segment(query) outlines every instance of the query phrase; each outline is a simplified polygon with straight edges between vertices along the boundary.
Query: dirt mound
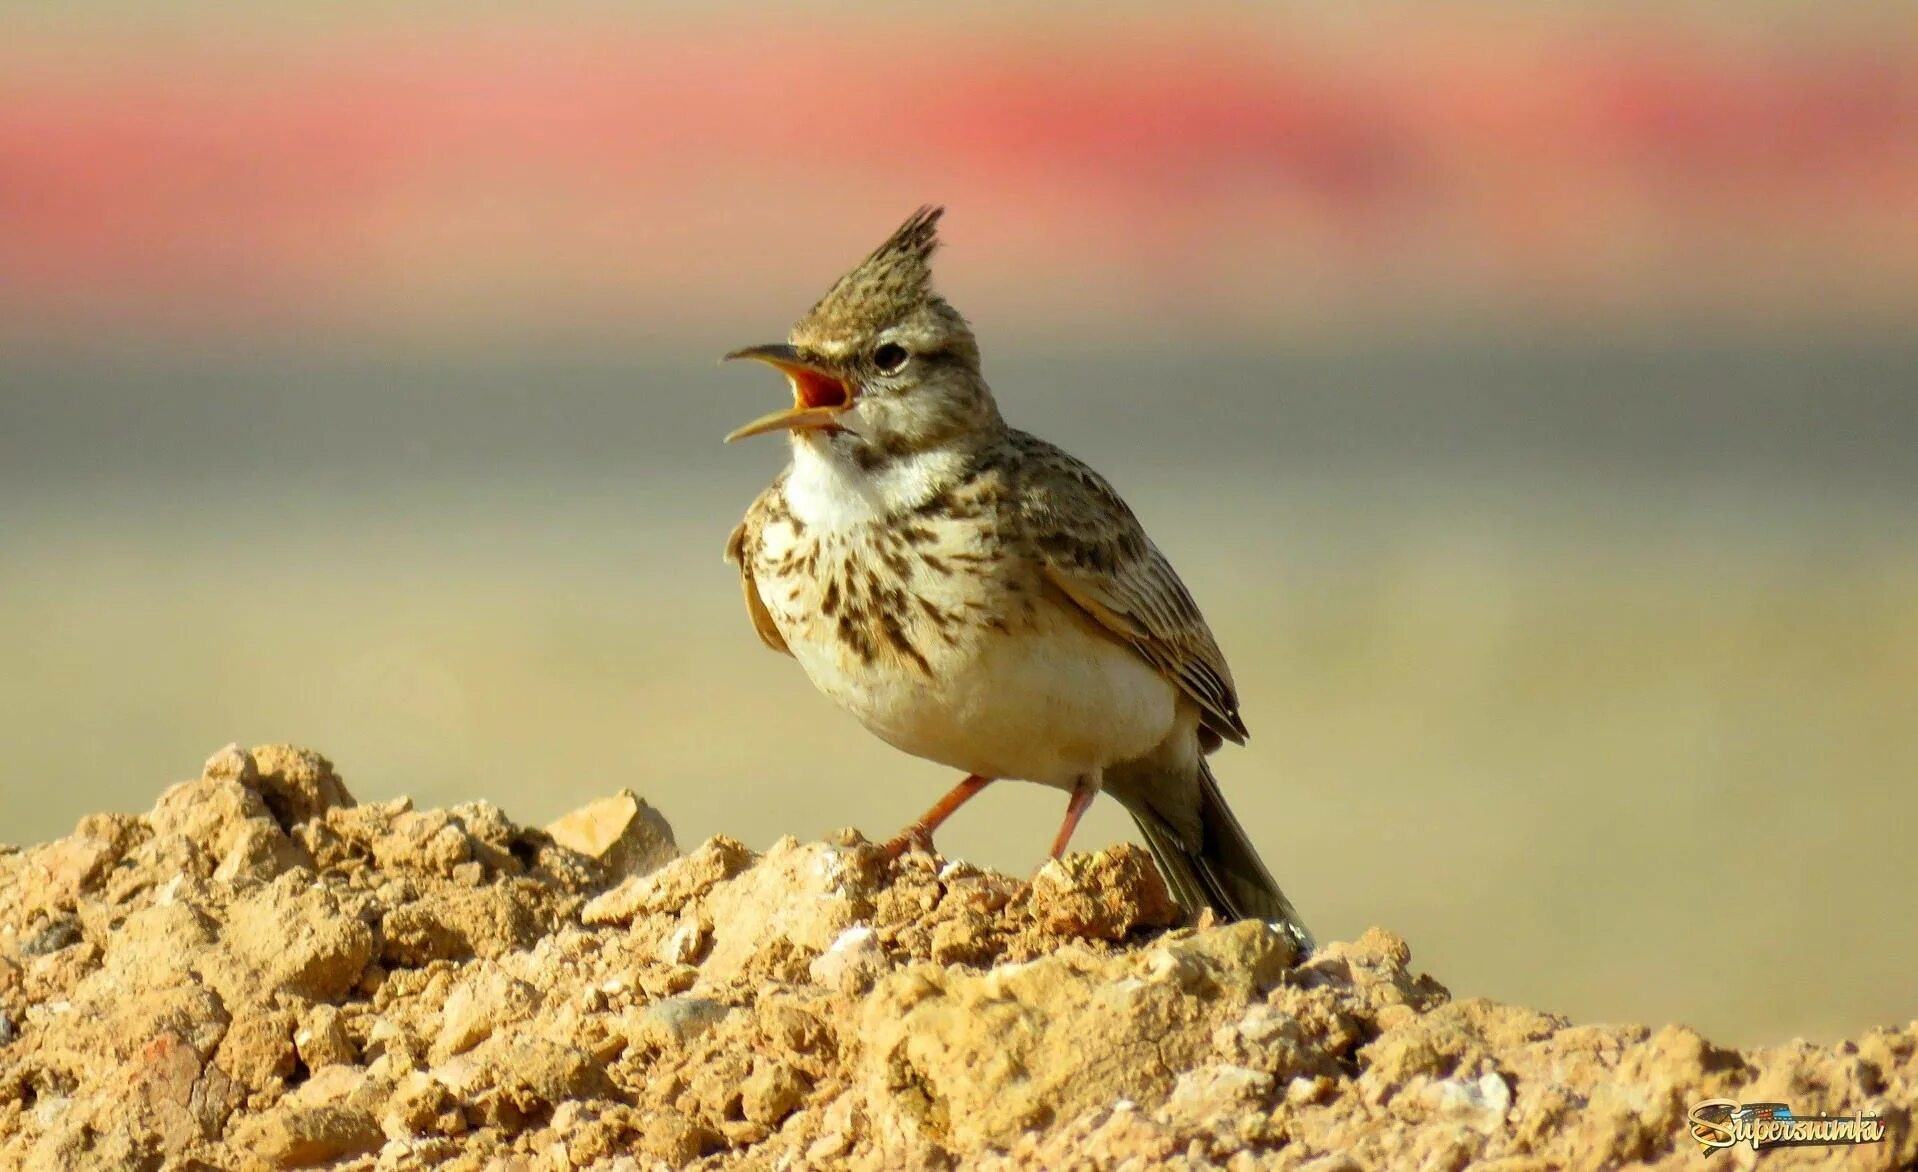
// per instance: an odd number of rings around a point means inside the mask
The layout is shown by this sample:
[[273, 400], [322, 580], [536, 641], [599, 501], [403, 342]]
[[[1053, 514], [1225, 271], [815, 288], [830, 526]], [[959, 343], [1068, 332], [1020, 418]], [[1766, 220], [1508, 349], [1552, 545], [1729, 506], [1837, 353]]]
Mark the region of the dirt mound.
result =
[[[1798, 1044], [1744, 1053], [1718, 1049], [1685, 1027], [1576, 1026], [1545, 1013], [1451, 996], [1411, 968], [1405, 943], [1377, 929], [1298, 963], [1285, 940], [1257, 922], [1184, 929], [1147, 857], [1127, 846], [1047, 865], [1029, 882], [919, 855], [896, 863], [852, 832], [831, 843], [780, 842], [763, 855], [719, 837], [682, 856], [662, 819], [629, 793], [602, 800], [543, 831], [519, 827], [486, 803], [416, 812], [405, 801], [358, 806], [323, 757], [287, 746], [219, 752], [200, 779], [169, 788], [146, 816], [91, 815], [65, 840], [0, 855], [0, 1165], [33, 1169], [294, 1166], [505, 1168], [1079, 1166], [1415, 1168], [1594, 1166], [1633, 1161], [1694, 1168], [1701, 1152], [1685, 1131], [1689, 1104], [1710, 1097], [1787, 1103], [1801, 1113], [1883, 1112], [1891, 1128], [1885, 1143], [1842, 1152], [1858, 1166], [1897, 1167], [1918, 1160], [1908, 1109], [1918, 1098], [1918, 1025], [1824, 1048]], [[1826, 1163], [1832, 1148], [1773, 1152], [1767, 1164]]]

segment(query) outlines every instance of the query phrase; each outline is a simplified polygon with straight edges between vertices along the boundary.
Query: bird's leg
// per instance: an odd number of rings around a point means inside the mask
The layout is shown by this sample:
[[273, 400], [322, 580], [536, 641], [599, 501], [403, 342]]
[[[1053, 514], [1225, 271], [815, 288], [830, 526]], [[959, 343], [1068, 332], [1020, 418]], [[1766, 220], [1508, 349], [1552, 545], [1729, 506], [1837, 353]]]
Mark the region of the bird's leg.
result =
[[1101, 779], [1097, 773], [1079, 779], [1072, 791], [1065, 817], [1051, 850], [1051, 858], [1058, 859], [1062, 857], [1079, 822], [1101, 790]]
[[889, 856], [895, 859], [915, 847], [921, 847], [931, 854], [933, 849], [932, 834], [963, 805], [990, 784], [993, 779], [971, 774], [959, 783], [936, 803], [918, 820], [883, 845]]

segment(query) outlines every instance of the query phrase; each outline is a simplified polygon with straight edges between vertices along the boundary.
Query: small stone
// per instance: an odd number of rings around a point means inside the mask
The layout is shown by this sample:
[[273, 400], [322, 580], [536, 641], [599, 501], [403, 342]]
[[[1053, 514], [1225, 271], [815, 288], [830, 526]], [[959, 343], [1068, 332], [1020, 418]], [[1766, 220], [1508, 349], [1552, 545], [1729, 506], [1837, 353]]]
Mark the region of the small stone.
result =
[[214, 1058], [215, 1063], [249, 1092], [258, 1092], [294, 1073], [296, 1058], [293, 1015], [286, 1011], [248, 1009], [237, 1014], [223, 1037]]
[[221, 936], [226, 949], [208, 971], [208, 979], [230, 1003], [260, 1000], [277, 991], [315, 1001], [336, 1001], [354, 987], [372, 955], [374, 937], [366, 925], [342, 905], [340, 898], [330, 887], [309, 884], [295, 871], [243, 895], [229, 908], [227, 929]]
[[276, 1167], [297, 1167], [319, 1165], [379, 1150], [386, 1138], [371, 1113], [355, 1104], [349, 1103], [315, 1107], [291, 1106], [284, 1104], [260, 1115], [241, 1118], [228, 1145], [232, 1150], [252, 1153]]
[[36, 957], [50, 955], [80, 942], [84, 936], [79, 920], [70, 916], [63, 916], [51, 920], [21, 940], [18, 947], [21, 956]]
[[491, 884], [477, 888], [453, 886], [440, 890], [434, 898], [407, 903], [389, 913], [383, 921], [383, 946], [381, 958], [390, 968], [421, 967], [435, 960], [463, 961], [474, 957], [493, 958], [531, 946], [548, 926], [540, 889], [523, 887], [516, 881]]
[[705, 1129], [677, 1116], [657, 1115], [648, 1118], [641, 1129], [640, 1147], [645, 1154], [674, 1167], [686, 1166], [717, 1146], [717, 1137]]
[[707, 943], [706, 929], [696, 920], [683, 921], [662, 943], [658, 955], [662, 962], [671, 965], [680, 965], [695, 962], [704, 951]]
[[646, 875], [630, 877], [614, 888], [589, 902], [581, 911], [581, 921], [592, 926], [629, 924], [640, 915], [662, 912], [676, 912], [705, 895], [718, 884], [746, 870], [753, 860], [753, 853], [740, 842], [723, 836], [716, 836], [691, 853], [677, 858]]
[[848, 991], [861, 991], [868, 988], [889, 969], [890, 965], [878, 941], [877, 934], [870, 926], [856, 925], [844, 930], [827, 949], [809, 964], [809, 975], [813, 982], [827, 988]]
[[209, 780], [225, 780], [251, 786], [258, 781], [259, 775], [256, 761], [248, 751], [236, 743], [230, 743], [207, 759], [203, 766], [202, 777]]
[[1287, 1104], [1294, 1107], [1307, 1106], [1324, 1100], [1333, 1090], [1335, 1086], [1334, 1080], [1329, 1077], [1321, 1075], [1312, 1077], [1295, 1077], [1288, 1082], [1284, 1096]]
[[369, 1087], [368, 1072], [356, 1067], [336, 1064], [319, 1068], [293, 1092], [299, 1103], [308, 1106], [319, 1106], [345, 1102], [367, 1091]]
[[659, 1046], [683, 1046], [712, 1028], [733, 1011], [726, 1005], [702, 998], [674, 996], [653, 1003], [640, 1013], [636, 1039], [650, 1041]]
[[1501, 1118], [1511, 1107], [1512, 1097], [1509, 1085], [1498, 1072], [1488, 1070], [1475, 1079], [1460, 1077], [1438, 1080], [1428, 1085], [1424, 1094], [1434, 1107], [1446, 1110], [1485, 1112]]
[[450, 877], [458, 866], [473, 859], [474, 844], [464, 826], [447, 811], [404, 811], [392, 819], [386, 833], [373, 841], [374, 858], [383, 867], [393, 871], [424, 871], [431, 874]]
[[1170, 1115], [1196, 1124], [1218, 1115], [1231, 1106], [1259, 1105], [1269, 1098], [1274, 1084], [1274, 1078], [1266, 1073], [1230, 1064], [1218, 1064], [1200, 1067], [1180, 1074], [1163, 1109]]
[[435, 1070], [436, 1075], [467, 1104], [469, 1121], [514, 1132], [526, 1130], [563, 1101], [607, 1097], [614, 1089], [603, 1066], [588, 1053], [576, 1047], [525, 1034], [495, 1035], [474, 1049]]
[[255, 790], [229, 778], [203, 778], [173, 785], [163, 793], [146, 817], [155, 834], [160, 837], [175, 835], [187, 839], [215, 859], [223, 858], [250, 821], [271, 819], [268, 808]]
[[741, 1107], [746, 1119], [774, 1128], [791, 1113], [811, 1090], [811, 1082], [807, 1077], [784, 1062], [756, 1062], [754, 1069], [741, 1088]]
[[546, 833], [559, 845], [600, 862], [609, 882], [650, 873], [680, 855], [671, 828], [662, 814], [627, 789], [611, 797], [598, 800], [568, 814], [546, 828]]
[[833, 1160], [847, 1152], [851, 1146], [850, 1138], [839, 1131], [830, 1131], [819, 1136], [807, 1149], [805, 1154], [808, 1160], [817, 1163]]
[[338, 1008], [327, 1004], [311, 1006], [303, 1015], [294, 1033], [294, 1043], [299, 1060], [312, 1072], [333, 1065], [350, 1065], [358, 1061], [358, 1056], [344, 1028], [344, 1016]]
[[90, 814], [80, 819], [72, 835], [34, 851], [35, 866], [46, 871], [52, 892], [68, 896], [77, 895], [95, 888], [111, 875], [116, 863], [152, 835], [150, 829], [137, 817], [119, 814]]
[[289, 745], [274, 744], [254, 747], [251, 754], [258, 776], [255, 784], [274, 818], [285, 828], [321, 817], [332, 808], [351, 808], [356, 804], [328, 759], [316, 752]]
[[992, 917], [979, 910], [965, 909], [938, 924], [932, 933], [931, 950], [932, 959], [939, 964], [976, 964], [989, 963], [997, 944]]
[[741, 1119], [728, 1119], [719, 1123], [719, 1130], [727, 1147], [735, 1149], [748, 1148], [765, 1140], [771, 1133], [771, 1129], [768, 1125], [751, 1120]]
[[637, 976], [640, 990], [647, 998], [662, 999], [685, 993], [699, 983], [700, 970], [694, 966], [681, 966], [663, 967], [651, 966], [641, 971]]
[[442, 1016], [442, 1024], [433, 1046], [434, 1058], [441, 1061], [470, 1049], [506, 1025], [526, 1020], [537, 1012], [541, 998], [533, 986], [494, 969], [482, 971], [473, 978], [457, 984], [447, 998]]
[[227, 884], [268, 882], [296, 866], [311, 866], [311, 860], [302, 847], [290, 838], [272, 821], [263, 818], [248, 820], [231, 839], [226, 852], [214, 870], [213, 878]]
[[447, 1085], [428, 1074], [415, 1071], [404, 1076], [395, 1088], [380, 1119], [381, 1130], [390, 1139], [406, 1139], [426, 1135], [455, 1135], [463, 1133], [467, 1127], [464, 1113]]
[[1136, 845], [1125, 843], [1091, 855], [1077, 854], [1045, 863], [1031, 883], [1035, 911], [1051, 930], [1067, 936], [1118, 941], [1140, 928], [1168, 927], [1178, 923], [1182, 914], [1148, 853]]

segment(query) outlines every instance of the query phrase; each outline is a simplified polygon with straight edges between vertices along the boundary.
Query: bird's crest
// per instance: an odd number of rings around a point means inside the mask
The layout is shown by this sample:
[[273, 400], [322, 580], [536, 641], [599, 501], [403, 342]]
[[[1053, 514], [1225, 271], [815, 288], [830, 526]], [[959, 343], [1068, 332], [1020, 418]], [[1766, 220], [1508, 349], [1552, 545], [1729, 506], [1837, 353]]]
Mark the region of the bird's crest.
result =
[[937, 226], [944, 208], [924, 205], [863, 261], [839, 279], [794, 328], [794, 335], [829, 336], [865, 333], [880, 329], [913, 310], [937, 300], [932, 291], [931, 259], [939, 244]]

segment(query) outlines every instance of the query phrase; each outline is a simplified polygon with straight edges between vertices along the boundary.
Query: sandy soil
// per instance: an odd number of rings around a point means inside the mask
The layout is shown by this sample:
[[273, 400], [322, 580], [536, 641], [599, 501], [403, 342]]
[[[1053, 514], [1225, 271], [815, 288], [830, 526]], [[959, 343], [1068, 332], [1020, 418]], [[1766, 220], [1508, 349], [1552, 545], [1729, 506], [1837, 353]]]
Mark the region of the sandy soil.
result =
[[[218, 752], [201, 778], [169, 788], [145, 816], [91, 815], [62, 840], [0, 855], [0, 1165], [33, 1169], [341, 1166], [354, 1168], [947, 1167], [1517, 1168], [1699, 1165], [1686, 1111], [1706, 1097], [1785, 1102], [1800, 1113], [1883, 1112], [1890, 1135], [1873, 1147], [1773, 1151], [1765, 1166], [1905, 1167], [1918, 1161], [1909, 1106], [1918, 1100], [1918, 1022], [1832, 1045], [1724, 1050], [1685, 1027], [1583, 1025], [1517, 1006], [1454, 998], [1381, 929], [1302, 959], [1262, 924], [1182, 926], [1146, 856], [1129, 845], [1048, 865], [1027, 881], [920, 854], [895, 862], [851, 831], [823, 843], [780, 842], [761, 856], [722, 836], [681, 854], [662, 816], [628, 793], [597, 802], [543, 830], [517, 826], [485, 803], [422, 812], [403, 802], [357, 805], [322, 756], [284, 745]], [[1750, 1166], [1744, 1147], [1719, 1163]]]

